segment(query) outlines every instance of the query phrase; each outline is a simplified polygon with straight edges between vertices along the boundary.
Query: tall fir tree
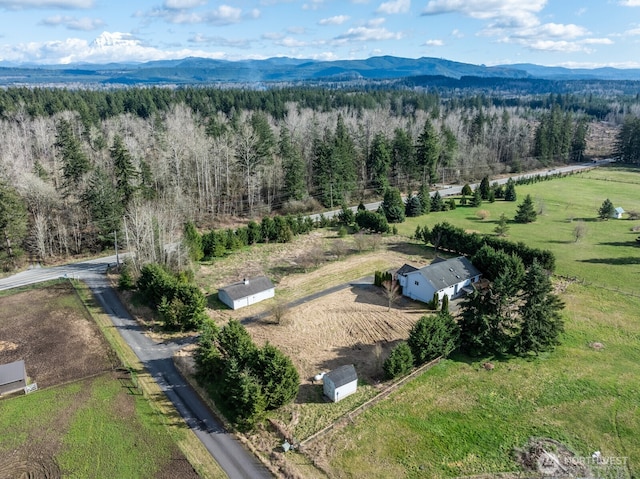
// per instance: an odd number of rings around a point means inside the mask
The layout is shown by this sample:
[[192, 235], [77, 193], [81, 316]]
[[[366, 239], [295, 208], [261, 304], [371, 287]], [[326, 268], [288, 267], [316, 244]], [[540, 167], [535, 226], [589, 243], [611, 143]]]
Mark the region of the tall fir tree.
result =
[[422, 170], [422, 182], [433, 183], [437, 177], [436, 170], [438, 160], [440, 156], [440, 141], [437, 133], [431, 121], [428, 118], [425, 122], [422, 132], [418, 138], [416, 146], [416, 156], [417, 162]]
[[383, 194], [389, 186], [389, 173], [391, 165], [391, 150], [387, 140], [382, 133], [378, 133], [374, 136], [367, 161], [367, 170], [371, 183], [371, 187], [379, 194]]
[[528, 194], [520, 205], [518, 205], [516, 214], [514, 220], [518, 223], [530, 223], [536, 221], [537, 217], [537, 214], [534, 206], [532, 197]]
[[289, 131], [285, 126], [280, 130], [279, 149], [279, 154], [282, 160], [282, 164], [284, 175], [283, 193], [285, 200], [302, 200], [307, 194], [305, 179], [306, 178], [305, 165], [299, 149], [293, 142]]
[[122, 202], [125, 206], [128, 205], [136, 190], [134, 182], [138, 175], [139, 175], [133, 164], [133, 160], [121, 137], [117, 134], [114, 138], [113, 144], [110, 150], [111, 157], [113, 161], [114, 172], [116, 177], [116, 186]]
[[67, 193], [78, 193], [72, 190], [77, 187], [83, 177], [90, 169], [90, 162], [87, 156], [82, 149], [80, 141], [74, 134], [70, 122], [64, 119], [59, 121], [56, 127], [56, 139], [55, 144], [62, 163], [62, 173], [64, 180], [63, 186], [67, 189]]

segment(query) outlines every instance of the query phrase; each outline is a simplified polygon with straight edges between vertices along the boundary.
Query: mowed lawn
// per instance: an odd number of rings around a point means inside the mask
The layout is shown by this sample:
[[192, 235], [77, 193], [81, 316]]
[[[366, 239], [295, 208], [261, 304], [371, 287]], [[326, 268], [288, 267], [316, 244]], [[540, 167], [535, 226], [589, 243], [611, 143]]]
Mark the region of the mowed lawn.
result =
[[[512, 218], [517, 206], [528, 192], [543, 206], [544, 213], [535, 224], [510, 226], [509, 239], [554, 251], [557, 257], [557, 274], [583, 278], [593, 284], [571, 283], [561, 295], [567, 306], [564, 312], [566, 328], [561, 347], [534, 358], [470, 358], [460, 355], [452, 357], [403, 387], [396, 393], [355, 420], [353, 424], [325, 439], [332, 456], [331, 465], [336, 477], [416, 477], [444, 478], [520, 470], [513, 451], [532, 437], [545, 437], [561, 441], [579, 456], [589, 456], [598, 449], [606, 457], [626, 458], [626, 466], [609, 477], [638, 477], [640, 471], [640, 297], [615, 291], [640, 292], [637, 284], [640, 273], [640, 247], [634, 244], [639, 233], [629, 231], [634, 223], [627, 220], [595, 221], [597, 210], [606, 197], [626, 210], [640, 210], [640, 171], [607, 168], [567, 178], [518, 187], [518, 202], [483, 204], [480, 208], [490, 212], [490, 219], [482, 221], [475, 217], [476, 209], [460, 208], [450, 212], [429, 215], [400, 225], [400, 233], [411, 234], [416, 226], [446, 221], [466, 229], [490, 233], [502, 211]], [[588, 229], [586, 236], [576, 243], [572, 235], [577, 219], [583, 219]], [[481, 366], [488, 359], [495, 364], [495, 370], [487, 371]], [[593, 342], [602, 343], [603, 349], [593, 349]]]

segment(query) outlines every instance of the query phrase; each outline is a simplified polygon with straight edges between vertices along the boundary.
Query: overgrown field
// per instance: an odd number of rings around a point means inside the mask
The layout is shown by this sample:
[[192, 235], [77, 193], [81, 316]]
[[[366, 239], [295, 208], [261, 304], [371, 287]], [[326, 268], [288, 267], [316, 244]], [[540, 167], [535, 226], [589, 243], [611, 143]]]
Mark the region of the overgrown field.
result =
[[[514, 203], [497, 202], [480, 206], [490, 212], [490, 220], [478, 220], [473, 208], [459, 208], [454, 211], [426, 216], [401, 225], [400, 231], [410, 235], [417, 224], [434, 224], [445, 220], [469, 230], [491, 232], [502, 211], [513, 217], [516, 206], [528, 192], [534, 197], [543, 213], [535, 224], [521, 225], [511, 224], [510, 239], [553, 250], [557, 256], [557, 273], [586, 279], [590, 284], [570, 283], [561, 297], [566, 303], [566, 331], [557, 350], [534, 358], [514, 358], [510, 359], [453, 357], [410, 383], [356, 420], [354, 424], [328, 437], [316, 446], [316, 453], [325, 455], [336, 477], [451, 477], [519, 470], [513, 449], [524, 446], [529, 437], [548, 437], [561, 441], [579, 456], [588, 456], [598, 449], [606, 457], [625, 458], [626, 465], [607, 474], [622, 474], [608, 477], [637, 477], [640, 472], [640, 419], [638, 378], [640, 374], [640, 297], [615, 290], [640, 294], [637, 281], [640, 270], [640, 251], [631, 228], [636, 223], [626, 220], [595, 221], [597, 210], [606, 197], [626, 210], [640, 210], [640, 171], [617, 168], [606, 168], [567, 178], [518, 187], [518, 201]], [[587, 225], [587, 234], [576, 243], [572, 231], [579, 219]], [[495, 363], [495, 370], [487, 371], [481, 365], [489, 359]]]
[[9, 362], [19, 357], [25, 359], [27, 372], [32, 381], [37, 381], [40, 389], [33, 393], [0, 399], [0, 477], [155, 478], [185, 477], [194, 479], [198, 476], [178, 448], [166, 425], [167, 419], [153, 409], [126, 370], [113, 368], [116, 364], [109, 347], [79, 298], [68, 283], [58, 283], [48, 287], [0, 297], [0, 362]]

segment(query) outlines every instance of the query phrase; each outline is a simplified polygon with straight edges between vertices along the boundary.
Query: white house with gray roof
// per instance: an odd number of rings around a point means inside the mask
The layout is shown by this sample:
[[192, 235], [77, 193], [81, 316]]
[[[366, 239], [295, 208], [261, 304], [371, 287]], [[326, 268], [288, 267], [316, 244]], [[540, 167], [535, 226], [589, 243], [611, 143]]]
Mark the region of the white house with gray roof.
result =
[[405, 265], [396, 273], [398, 282], [402, 288], [403, 295], [415, 300], [426, 302], [431, 301], [436, 293], [441, 301], [446, 293], [450, 299], [457, 298], [470, 291], [472, 283], [479, 281], [482, 273], [466, 258], [462, 256], [446, 260], [437, 259], [429, 265], [419, 269]]
[[356, 371], [353, 364], [341, 366], [331, 371], [323, 376], [323, 389], [324, 395], [328, 397], [331, 401], [336, 402], [356, 392], [358, 379]]
[[257, 303], [266, 299], [273, 298], [275, 294], [275, 288], [270, 279], [264, 276], [248, 278], [236, 283], [223, 287], [218, 290], [218, 298], [232, 309], [237, 309]]

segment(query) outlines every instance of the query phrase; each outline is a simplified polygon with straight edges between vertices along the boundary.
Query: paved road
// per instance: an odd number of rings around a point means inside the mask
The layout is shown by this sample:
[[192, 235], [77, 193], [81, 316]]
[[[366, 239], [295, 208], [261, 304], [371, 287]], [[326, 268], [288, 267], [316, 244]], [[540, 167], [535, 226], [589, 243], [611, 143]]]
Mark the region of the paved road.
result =
[[[613, 159], [603, 159], [592, 162], [571, 165], [543, 170], [534, 171], [529, 173], [514, 175], [507, 177], [491, 180], [491, 183], [506, 184], [509, 178], [516, 180], [524, 178], [528, 178], [538, 176], [549, 176], [557, 174], [574, 172], [588, 169], [613, 162]], [[448, 185], [431, 191], [430, 195], [433, 196], [438, 191], [442, 197], [460, 195], [463, 185]], [[379, 201], [363, 205], [368, 211], [376, 211], [383, 202]], [[333, 210], [322, 213], [325, 218], [329, 219], [339, 214], [341, 210]], [[315, 221], [320, 219], [321, 214], [313, 214], [308, 216]], [[349, 208], [356, 213], [358, 207], [354, 206]], [[470, 184], [473, 190], [479, 184]]]
[[115, 256], [100, 259], [51, 268], [35, 268], [4, 279], [0, 279], [0, 290], [2, 290], [63, 277], [73, 277], [85, 281], [121, 335], [132, 349], [190, 427], [231, 479], [268, 478], [272, 477], [268, 470], [231, 435], [227, 433], [176, 369], [172, 359], [173, 352], [182, 345], [157, 343], [146, 336], [138, 324], [129, 314], [115, 292], [110, 286], [104, 273], [109, 265], [115, 263]]

